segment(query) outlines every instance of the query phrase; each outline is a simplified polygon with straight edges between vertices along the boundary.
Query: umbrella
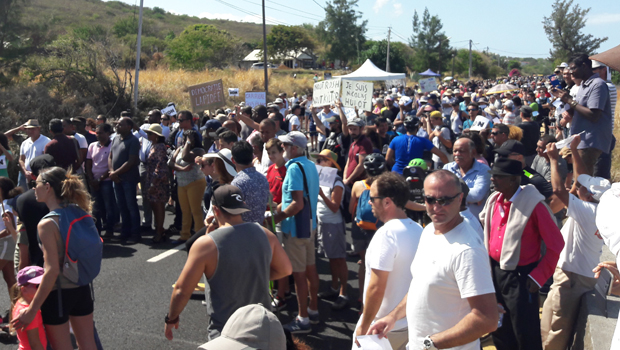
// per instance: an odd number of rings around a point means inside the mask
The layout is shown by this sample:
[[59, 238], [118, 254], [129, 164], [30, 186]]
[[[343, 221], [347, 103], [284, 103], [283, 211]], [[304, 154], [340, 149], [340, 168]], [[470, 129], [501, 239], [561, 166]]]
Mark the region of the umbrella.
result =
[[620, 44], [618, 46], [599, 54], [594, 55], [589, 58], [603, 63], [616, 71], [620, 71]]
[[447, 81], [454, 79], [452, 78], [454, 77], [449, 76], [451, 77], [447, 77], [442, 80]]
[[519, 88], [511, 84], [499, 84], [492, 87], [492, 88], [487, 91], [486, 95], [495, 94], [516, 90]]
[[440, 77], [441, 75], [434, 72], [429, 69], [428, 69], [424, 72], [418, 74], [421, 76], [427, 76], [436, 77]]

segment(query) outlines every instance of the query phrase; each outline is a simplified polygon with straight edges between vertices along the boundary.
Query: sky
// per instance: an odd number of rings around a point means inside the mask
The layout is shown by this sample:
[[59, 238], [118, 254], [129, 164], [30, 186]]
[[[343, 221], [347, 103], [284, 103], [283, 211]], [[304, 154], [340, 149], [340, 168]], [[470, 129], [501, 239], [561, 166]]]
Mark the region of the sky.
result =
[[[468, 40], [473, 40], [473, 49], [481, 51], [487, 50], [504, 56], [545, 58], [549, 57], [550, 43], [545, 34], [542, 23], [543, 17], [551, 15], [553, 0], [534, 0], [509, 1], [503, 0], [455, 1], [451, 0], [437, 1], [401, 0], [358, 0], [358, 11], [362, 13], [362, 18], [368, 20], [366, 37], [373, 40], [387, 39], [389, 25], [392, 29], [391, 41], [407, 42], [412, 34], [412, 19], [415, 10], [421, 16], [427, 6], [431, 15], [438, 15], [442, 21], [445, 34], [449, 37], [451, 46], [458, 49], [468, 47]], [[144, 0], [144, 7], [160, 7], [169, 12], [213, 19], [226, 19], [240, 21], [262, 23], [261, 0], [206, 0], [202, 1], [190, 0]], [[598, 38], [608, 36], [608, 40], [602, 44], [598, 52], [603, 52], [620, 44], [620, 1], [616, 0], [576, 1], [582, 7], [591, 7], [586, 24], [582, 32]], [[265, 0], [267, 23], [295, 25], [310, 23], [315, 25], [324, 18], [324, 8], [326, 0], [289, 1], [285, 0]], [[120, 0], [132, 5], [139, 4], [139, 0]]]

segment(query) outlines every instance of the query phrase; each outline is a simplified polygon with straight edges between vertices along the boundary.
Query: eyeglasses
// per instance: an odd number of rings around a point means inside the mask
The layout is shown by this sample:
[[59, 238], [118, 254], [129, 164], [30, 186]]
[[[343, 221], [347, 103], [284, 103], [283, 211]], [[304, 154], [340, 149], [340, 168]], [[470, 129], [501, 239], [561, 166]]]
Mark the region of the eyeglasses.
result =
[[374, 197], [369, 197], [371, 202], [372, 202], [377, 199], [383, 199], [387, 197], [384, 196], [378, 196]]
[[163, 118], [162, 121], [168, 121], [171, 119], [167, 118]]
[[504, 134], [500, 132], [492, 132], [489, 134], [496, 136], [500, 134]]
[[442, 197], [438, 198], [430, 196], [426, 196], [424, 197], [427, 204], [432, 205], [436, 203], [440, 205], [441, 206], [446, 206], [452, 203], [462, 192], [460, 192], [455, 195], [451, 197]]
[[472, 111], [476, 111], [479, 109], [467, 109], [467, 111], [471, 112]]

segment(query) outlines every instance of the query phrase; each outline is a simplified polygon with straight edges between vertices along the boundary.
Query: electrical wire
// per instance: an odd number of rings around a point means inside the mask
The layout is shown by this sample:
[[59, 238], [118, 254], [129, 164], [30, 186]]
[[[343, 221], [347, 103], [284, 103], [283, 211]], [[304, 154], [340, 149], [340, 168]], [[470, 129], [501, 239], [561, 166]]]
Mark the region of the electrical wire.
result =
[[324, 10], [326, 10], [324, 6], [320, 5], [316, 0], [312, 0], [312, 1]]
[[[286, 11], [278, 8], [272, 7], [265, 5], [265, 8], [296, 16], [312, 20], [313, 21], [319, 21], [324, 19], [319, 17], [321, 16], [312, 15], [290, 7], [273, 2], [277, 5], [296, 11], [301, 12], [307, 15], [315, 16], [318, 18], [313, 18]], [[257, 5], [262, 7], [262, 4], [254, 2], [247, 0], [242, 0], [244, 1], [251, 4]]]
[[[214, 0], [221, 3], [231, 8], [241, 12], [257, 18], [262, 19], [262, 16], [257, 14], [238, 7], [227, 2], [222, 0]], [[267, 18], [265, 18], [266, 23], [268, 21], [275, 24], [286, 25], [288, 26], [290, 24], [283, 22]]]

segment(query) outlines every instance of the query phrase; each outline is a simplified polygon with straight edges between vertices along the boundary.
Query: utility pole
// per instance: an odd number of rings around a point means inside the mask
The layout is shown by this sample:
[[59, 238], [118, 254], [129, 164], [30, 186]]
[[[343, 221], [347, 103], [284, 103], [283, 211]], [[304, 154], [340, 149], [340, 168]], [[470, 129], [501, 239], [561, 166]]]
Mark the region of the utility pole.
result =
[[451, 75], [453, 78], [454, 80], [454, 71], [455, 59], [455, 55], [453, 52], [452, 57], [452, 75]]
[[266, 99], [267, 99], [268, 91], [268, 73], [267, 52], [266, 36], [265, 5], [265, 0], [262, 0], [262, 9], [263, 31], [263, 41], [264, 75], [264, 86]]
[[387, 45], [387, 49], [386, 68], [386, 72], [390, 72], [390, 41], [391, 31], [391, 27], [388, 27], [388, 34]]
[[143, 0], [140, 0], [139, 17], [138, 29], [137, 40], [137, 49], [135, 73], [134, 94], [134, 108], [137, 112], [138, 107], [139, 83], [140, 59], [141, 55], [141, 41], [142, 29], [143, 7]]
[[472, 70], [472, 41], [470, 38], [469, 43], [469, 68], [468, 73], [469, 77], [468, 80], [471, 80]]

